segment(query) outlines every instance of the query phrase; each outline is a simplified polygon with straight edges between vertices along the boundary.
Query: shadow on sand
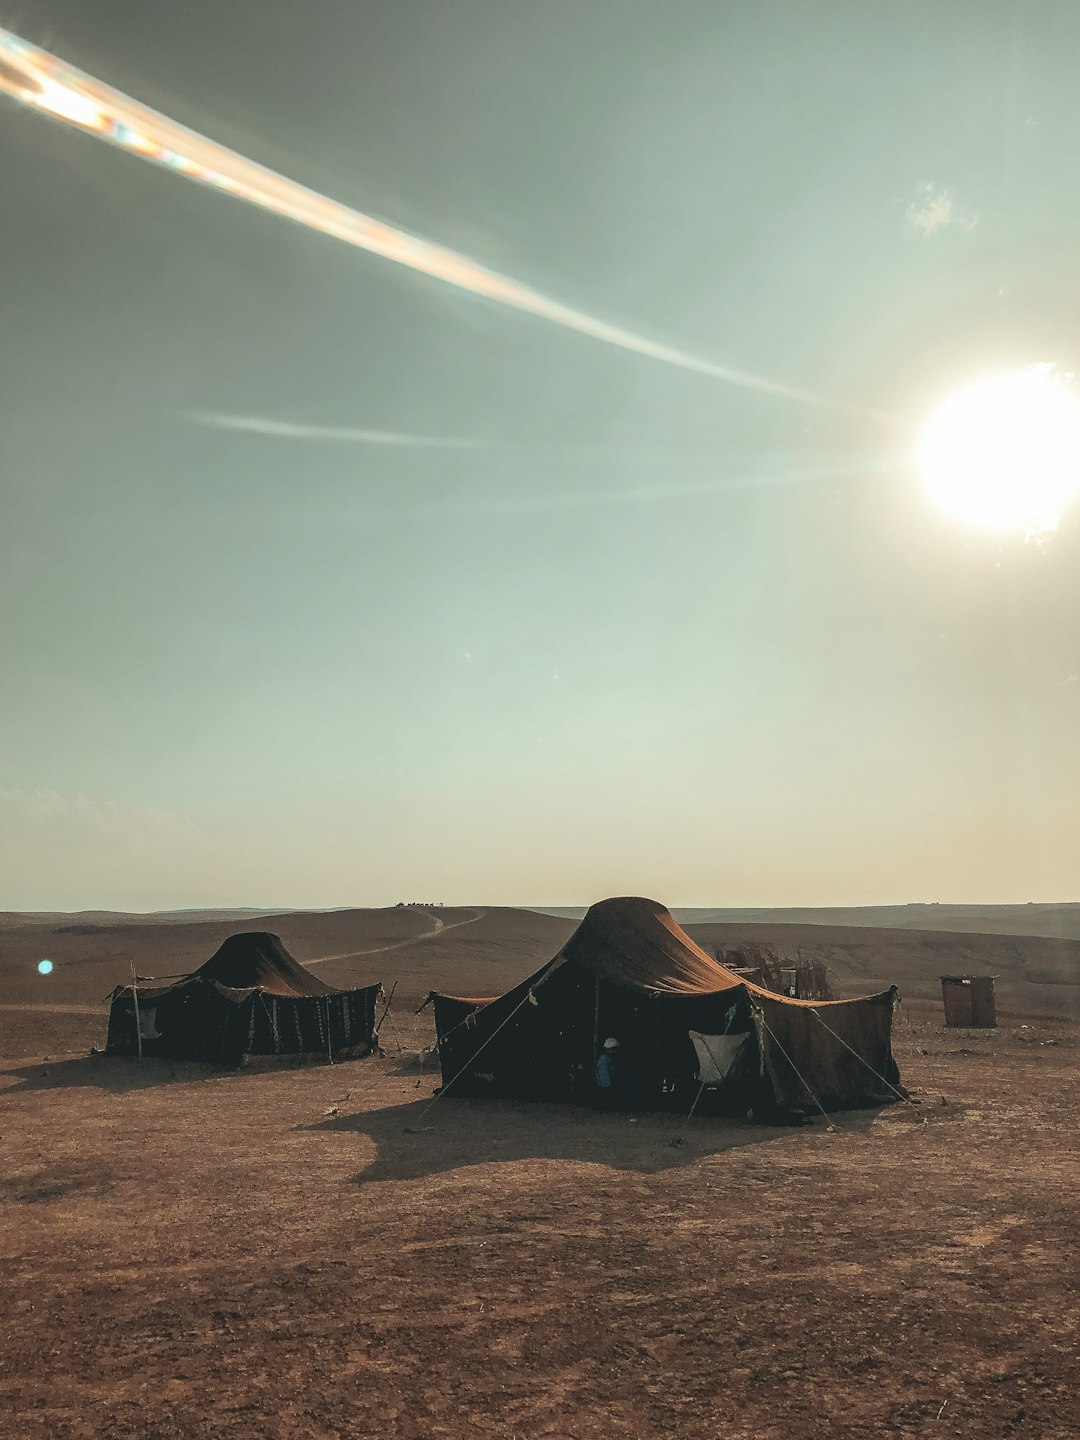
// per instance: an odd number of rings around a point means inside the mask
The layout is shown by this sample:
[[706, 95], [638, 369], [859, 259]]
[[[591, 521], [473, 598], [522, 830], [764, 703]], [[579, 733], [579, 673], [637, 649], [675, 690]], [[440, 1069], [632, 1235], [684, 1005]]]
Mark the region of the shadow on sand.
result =
[[[452, 1098], [433, 1106], [430, 1098], [337, 1117], [298, 1129], [345, 1132], [367, 1136], [377, 1148], [376, 1159], [354, 1177], [355, 1183], [423, 1178], [469, 1166], [516, 1161], [565, 1161], [587, 1163], [647, 1174], [662, 1172], [736, 1149], [778, 1141], [791, 1134], [791, 1127], [759, 1125], [717, 1117], [654, 1112], [637, 1114], [606, 1112], [566, 1105]], [[868, 1131], [882, 1107], [870, 1110], [846, 1112], [836, 1120], [837, 1132]], [[821, 1119], [804, 1127], [825, 1142], [834, 1139]]]
[[249, 1077], [259, 1072], [226, 1068], [203, 1062], [152, 1058], [140, 1060], [134, 1057], [91, 1054], [71, 1059], [39, 1062], [25, 1066], [0, 1067], [0, 1075], [19, 1077], [21, 1083], [10, 1087], [6, 1093], [11, 1094], [67, 1088], [98, 1088], [113, 1093], [128, 1093], [166, 1085], [233, 1077]]

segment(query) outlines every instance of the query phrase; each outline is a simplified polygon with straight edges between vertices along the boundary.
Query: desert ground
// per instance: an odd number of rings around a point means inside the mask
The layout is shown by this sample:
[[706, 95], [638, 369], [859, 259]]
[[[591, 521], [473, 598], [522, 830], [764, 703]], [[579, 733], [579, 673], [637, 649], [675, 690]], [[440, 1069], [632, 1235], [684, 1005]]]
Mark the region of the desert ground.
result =
[[[2, 916], [0, 927], [0, 1434], [26, 1440], [355, 1437], [776, 1437], [1074, 1437], [1080, 1430], [1080, 1213], [1075, 1070], [1080, 1029], [1080, 941], [1073, 935], [938, 929], [704, 917], [691, 933], [708, 945], [753, 938], [822, 956], [847, 994], [896, 981], [905, 993], [893, 1047], [914, 1103], [840, 1115], [799, 1128], [437, 1098], [431, 1011], [413, 1013], [430, 988], [496, 994], [552, 956], [574, 919], [519, 910], [413, 908], [265, 917]], [[103, 1057], [107, 992], [130, 976], [181, 973], [203, 962], [229, 932], [270, 928], [331, 983], [397, 985], [377, 1057], [347, 1063], [226, 1073], [204, 1066]], [[960, 970], [998, 974], [999, 1029], [944, 1030], [935, 977]]]

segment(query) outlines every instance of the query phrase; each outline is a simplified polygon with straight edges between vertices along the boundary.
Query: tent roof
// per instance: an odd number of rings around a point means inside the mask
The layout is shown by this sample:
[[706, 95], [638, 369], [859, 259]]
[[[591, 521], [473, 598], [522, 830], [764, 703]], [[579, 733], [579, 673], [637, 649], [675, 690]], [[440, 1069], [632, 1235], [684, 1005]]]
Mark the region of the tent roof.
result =
[[688, 936], [661, 903], [640, 897], [617, 897], [594, 903], [552, 964], [552, 971], [565, 963], [578, 964], [603, 980], [648, 993], [704, 994], [744, 985], [743, 978], [719, 964]]
[[[558, 954], [523, 984], [531, 988], [540, 985], [565, 965], [576, 965], [608, 982], [646, 993], [680, 995], [713, 994], [738, 987], [757, 988], [713, 959], [685, 933], [661, 903], [641, 897], [615, 897], [593, 904]], [[488, 1005], [496, 997], [472, 998], [448, 995], [444, 997], [476, 1006]]]
[[[214, 985], [228, 1000], [239, 1001], [255, 988], [283, 998], [297, 998], [323, 996], [344, 993], [323, 981], [291, 956], [278, 936], [269, 932], [241, 932], [227, 938], [209, 960], [194, 972], [161, 982], [150, 980], [139, 984], [139, 998], [146, 1004], [154, 1003], [171, 993], [200, 982]], [[113, 993], [113, 998], [131, 995], [131, 985], [119, 985]]]
[[[737, 988], [784, 1006], [818, 1008], [850, 1003], [846, 1001], [813, 1001], [778, 995], [725, 967], [698, 946], [659, 902], [641, 897], [614, 897], [594, 904], [557, 955], [523, 985], [535, 988], [570, 963], [588, 970], [599, 979], [644, 993], [693, 996], [713, 994]], [[470, 998], [447, 995], [443, 997], [481, 1007], [500, 997]]]
[[196, 977], [230, 989], [241, 990], [260, 988], [268, 993], [285, 997], [321, 996], [335, 993], [334, 988], [325, 983], [291, 956], [278, 936], [269, 932], [241, 932], [228, 937], [210, 959], [194, 973]]
[[720, 964], [692, 940], [662, 903], [641, 897], [615, 897], [592, 905], [561, 951], [534, 983], [546, 978], [565, 963], [575, 963], [593, 972], [598, 978], [646, 993], [678, 995], [713, 994], [738, 987], [751, 994], [786, 1007], [818, 1009], [850, 1004], [847, 1000], [807, 1000], [777, 994]]

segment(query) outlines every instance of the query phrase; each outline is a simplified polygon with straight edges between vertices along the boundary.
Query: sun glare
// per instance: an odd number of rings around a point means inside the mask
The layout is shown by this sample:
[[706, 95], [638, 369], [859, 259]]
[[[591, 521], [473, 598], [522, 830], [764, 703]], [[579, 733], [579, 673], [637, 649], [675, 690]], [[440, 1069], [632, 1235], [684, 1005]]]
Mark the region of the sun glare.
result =
[[1052, 530], [1065, 509], [1080, 493], [1080, 398], [1072, 378], [1047, 364], [980, 380], [954, 394], [924, 428], [918, 458], [928, 489], [945, 510], [971, 525], [993, 530]]

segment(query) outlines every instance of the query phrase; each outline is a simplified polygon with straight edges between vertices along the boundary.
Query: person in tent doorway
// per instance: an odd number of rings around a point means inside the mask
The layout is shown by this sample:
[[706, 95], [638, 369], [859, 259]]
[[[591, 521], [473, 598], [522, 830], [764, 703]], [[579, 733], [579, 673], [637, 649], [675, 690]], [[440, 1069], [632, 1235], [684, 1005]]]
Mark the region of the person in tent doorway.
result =
[[616, 1097], [619, 1065], [618, 1060], [619, 1040], [614, 1037], [609, 1037], [604, 1041], [595, 1063], [594, 1073], [600, 1105], [606, 1108], [612, 1107]]

